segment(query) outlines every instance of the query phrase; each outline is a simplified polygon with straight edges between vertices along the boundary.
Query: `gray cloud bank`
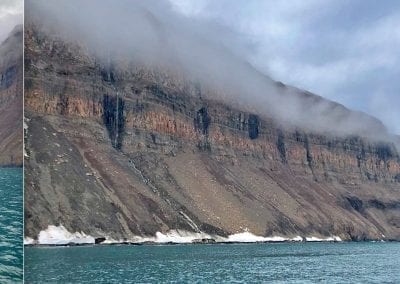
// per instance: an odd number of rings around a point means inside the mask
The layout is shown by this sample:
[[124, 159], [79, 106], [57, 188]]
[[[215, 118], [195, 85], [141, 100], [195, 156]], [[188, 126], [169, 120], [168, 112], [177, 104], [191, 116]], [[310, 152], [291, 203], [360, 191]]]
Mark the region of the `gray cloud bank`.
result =
[[400, 64], [399, 50], [400, 46], [400, 1], [394, 0], [379, 1], [371, 0], [354, 0], [350, 1], [336, 0], [300, 0], [278, 1], [240, 0], [235, 1], [223, 0], [170, 0], [176, 12], [192, 18], [215, 21], [231, 28], [242, 35], [252, 45], [252, 52], [242, 54], [258, 68], [277, 79], [316, 93], [354, 109], [361, 110], [376, 116], [384, 122], [392, 132], [400, 134]]
[[14, 27], [18, 25], [22, 25], [23, 21], [23, 0], [1, 0], [0, 5], [0, 42], [4, 41]]
[[128, 1], [94, 0], [80, 1], [76, 0], [62, 1], [28, 0], [25, 5], [26, 9], [26, 22], [40, 23], [47, 30], [58, 34], [66, 39], [80, 42], [100, 58], [115, 57], [128, 58], [134, 62], [176, 70], [193, 81], [224, 94], [221, 98], [231, 102], [243, 105], [259, 114], [271, 116], [279, 122], [321, 132], [337, 135], [359, 135], [385, 139], [388, 138], [385, 127], [377, 120], [361, 112], [351, 112], [341, 105], [328, 101], [295, 88], [278, 84], [268, 77], [255, 69], [247, 61], [253, 47], [239, 34], [223, 25], [202, 17], [190, 17], [184, 13], [176, 13], [176, 8], [168, 2], [160, 1]]

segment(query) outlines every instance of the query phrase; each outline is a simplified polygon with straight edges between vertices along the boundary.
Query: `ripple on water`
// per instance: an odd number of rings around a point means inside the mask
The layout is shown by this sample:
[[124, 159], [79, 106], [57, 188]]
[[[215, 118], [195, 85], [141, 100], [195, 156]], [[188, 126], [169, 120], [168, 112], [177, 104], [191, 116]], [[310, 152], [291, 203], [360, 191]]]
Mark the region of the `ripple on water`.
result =
[[284, 243], [282, 244], [240, 244], [190, 245], [116, 246], [60, 247], [26, 247], [25, 252], [25, 280], [30, 283], [40, 283], [45, 279], [55, 282], [104, 283], [167, 283], [263, 283], [267, 282], [294, 283], [400, 283], [399, 265], [400, 255], [400, 243]]
[[9, 282], [18, 282], [22, 281], [23, 251], [22, 241], [23, 243], [22, 230], [23, 227], [22, 180], [23, 173], [21, 168], [15, 169], [0, 169], [0, 283]]

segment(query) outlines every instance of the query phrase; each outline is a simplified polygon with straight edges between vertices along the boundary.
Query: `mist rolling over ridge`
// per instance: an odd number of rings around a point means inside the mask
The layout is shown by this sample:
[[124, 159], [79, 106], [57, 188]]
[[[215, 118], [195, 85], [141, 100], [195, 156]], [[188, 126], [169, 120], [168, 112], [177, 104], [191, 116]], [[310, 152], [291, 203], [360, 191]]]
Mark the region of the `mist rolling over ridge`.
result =
[[[65, 40], [77, 43], [85, 48], [106, 66], [112, 63], [123, 71], [125, 66], [144, 66], [172, 74], [199, 85], [197, 94], [239, 106], [262, 116], [271, 117], [280, 124], [290, 127], [299, 127], [306, 130], [332, 135], [358, 135], [376, 140], [395, 141], [384, 125], [377, 119], [364, 113], [352, 111], [341, 105], [299, 89], [276, 82], [266, 75], [258, 71], [241, 56], [246, 51], [246, 43], [231, 30], [211, 21], [192, 19], [176, 13], [167, 1], [87, 1], [83, 2], [77, 1], [28, 1], [31, 8], [26, 15], [27, 21], [39, 26], [50, 34], [55, 34]], [[283, 81], [286, 78], [276, 78]]]
[[18, 42], [22, 39], [23, 29], [22, 25], [18, 25], [14, 27], [14, 28], [10, 33], [9, 37], [5, 39], [0, 47], [0, 65], [3, 66], [14, 64], [16, 63], [16, 61], [21, 59], [21, 55], [23, 51], [23, 46]]

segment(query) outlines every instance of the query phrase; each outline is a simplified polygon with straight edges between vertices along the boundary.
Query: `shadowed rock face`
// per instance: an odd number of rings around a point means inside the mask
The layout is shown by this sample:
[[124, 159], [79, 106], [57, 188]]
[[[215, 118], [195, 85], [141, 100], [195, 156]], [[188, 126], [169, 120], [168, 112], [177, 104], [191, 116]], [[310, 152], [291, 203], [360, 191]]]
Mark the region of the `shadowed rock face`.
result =
[[23, 136], [22, 131], [23, 117], [22, 108], [23, 110], [22, 74], [23, 70], [22, 57], [22, 42], [23, 38], [22, 31], [22, 26], [17, 26], [10, 34], [8, 38], [0, 45], [0, 166], [22, 166], [22, 160]]
[[54, 40], [36, 30], [27, 28], [25, 41], [26, 49], [25, 101], [29, 127], [26, 135], [25, 214], [25, 235], [34, 237], [49, 225], [62, 224], [71, 231], [81, 231], [94, 236], [111, 236], [117, 239], [175, 229], [182, 229], [227, 235], [248, 229], [257, 235], [306, 236], [324, 236], [337, 235], [346, 240], [380, 239], [400, 239], [400, 182], [400, 158], [393, 144], [381, 142], [372, 142], [360, 137], [337, 137], [282, 127], [279, 123], [265, 115], [252, 113], [211, 98], [216, 96], [199, 96], [197, 84], [140, 66], [126, 69], [114, 64], [111, 72], [73, 45]]
[[210, 122], [210, 117], [208, 114], [208, 109], [205, 107], [203, 107], [197, 111], [197, 114], [195, 118], [194, 119], [194, 126], [196, 130], [197, 130], [204, 135], [208, 135], [208, 130]]
[[1, 74], [0, 83], [0, 88], [1, 90], [5, 90], [9, 88], [15, 83], [17, 76], [17, 68], [14, 64], [14, 66], [11, 66], [5, 69], [3, 74]]
[[118, 97], [111, 96], [107, 95], [103, 95], [103, 122], [108, 131], [109, 137], [111, 141], [113, 147], [117, 149], [121, 149], [122, 144], [125, 130], [124, 104], [124, 100]]
[[259, 130], [259, 121], [257, 116], [252, 114], [249, 115], [248, 123], [249, 133], [249, 137], [250, 139], [254, 139], [258, 138]]

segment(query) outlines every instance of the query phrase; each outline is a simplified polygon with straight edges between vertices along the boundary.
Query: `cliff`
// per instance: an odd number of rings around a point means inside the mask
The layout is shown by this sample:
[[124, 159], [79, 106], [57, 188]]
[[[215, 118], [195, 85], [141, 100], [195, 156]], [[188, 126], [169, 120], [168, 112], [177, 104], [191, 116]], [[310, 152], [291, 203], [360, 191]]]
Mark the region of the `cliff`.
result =
[[8, 37], [0, 46], [0, 166], [22, 166], [23, 159], [22, 155], [23, 141], [23, 132], [22, 128], [23, 118], [23, 66], [22, 62], [23, 46], [22, 42], [23, 38], [22, 26], [16, 26]]
[[[400, 159], [398, 151], [393, 143], [379, 137], [387, 134], [380, 122], [373, 118], [353, 112], [336, 103], [326, 102], [332, 109], [340, 109], [341, 114], [367, 120], [377, 135], [375, 139], [354, 135], [340, 135], [284, 124], [271, 116], [236, 103], [230, 103], [210, 88], [194, 83], [183, 76], [144, 66], [105, 65], [78, 46], [49, 36], [31, 27], [25, 32], [25, 111], [27, 116], [25, 175], [25, 235], [34, 238], [49, 225], [63, 225], [71, 232], [82, 231], [93, 236], [108, 236], [117, 239], [148, 235], [175, 229], [216, 234], [224, 236], [248, 229], [254, 234], [266, 236], [338, 236], [346, 240], [383, 239], [400, 239]], [[313, 109], [313, 103], [324, 99], [306, 92], [299, 92], [299, 96], [310, 103], [309, 108]], [[280, 83], [275, 83], [280, 88], [290, 88]]]

